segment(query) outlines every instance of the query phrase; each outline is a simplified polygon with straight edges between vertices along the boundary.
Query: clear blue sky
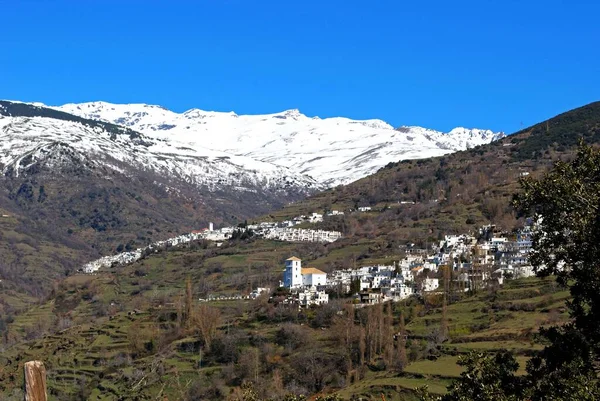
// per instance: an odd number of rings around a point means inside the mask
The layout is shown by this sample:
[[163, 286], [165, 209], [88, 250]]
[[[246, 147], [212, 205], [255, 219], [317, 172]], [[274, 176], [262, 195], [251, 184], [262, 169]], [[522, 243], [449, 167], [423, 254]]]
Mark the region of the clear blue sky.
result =
[[359, 0], [304, 0], [300, 1], [234, 0], [162, 1], [143, 0], [63, 1], [0, 0], [0, 98], [56, 104], [100, 100], [123, 103], [138, 102], [159, 104], [179, 112], [191, 108], [248, 113], [269, 113], [296, 107], [309, 116], [345, 116], [358, 119], [381, 118], [395, 125], [419, 125], [446, 131], [455, 126], [479, 127], [512, 132], [566, 110], [600, 99], [600, 1], [510, 0], [447, 1]]

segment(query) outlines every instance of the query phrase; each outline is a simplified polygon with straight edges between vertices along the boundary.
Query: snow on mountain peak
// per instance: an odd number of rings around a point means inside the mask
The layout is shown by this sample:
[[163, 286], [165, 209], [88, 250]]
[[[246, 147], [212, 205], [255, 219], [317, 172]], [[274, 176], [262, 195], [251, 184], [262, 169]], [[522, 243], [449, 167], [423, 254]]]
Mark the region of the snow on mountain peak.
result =
[[[288, 168], [242, 155], [236, 155], [204, 147], [197, 143], [192, 147], [173, 139], [163, 139], [161, 135], [148, 135], [98, 121], [82, 121], [74, 116], [49, 109], [36, 111], [39, 107], [28, 104], [18, 107], [9, 102], [0, 102], [0, 173], [17, 176], [28, 171], [31, 166], [38, 163], [49, 168], [67, 166], [69, 162], [75, 160], [90, 168], [109, 168], [123, 173], [127, 170], [136, 171], [151, 171], [169, 180], [176, 180], [214, 191], [229, 188], [241, 191], [269, 191], [273, 193], [310, 193], [324, 187], [313, 179]], [[142, 125], [150, 131], [165, 129], [165, 124], [157, 126], [140, 122], [156, 115], [150, 110], [140, 111], [141, 104], [125, 109], [122, 105], [86, 104], [82, 105], [68, 105], [73, 110], [89, 110], [91, 115], [99, 115], [108, 109], [117, 120], [123, 119], [129, 125]], [[173, 113], [166, 110], [157, 110], [162, 115]], [[123, 116], [112, 113], [119, 109]]]
[[300, 112], [299, 109], [290, 109], [282, 112], [271, 114], [270, 117], [276, 119], [281, 119], [283, 120], [288, 119], [293, 120], [297, 120], [301, 118], [308, 118]]
[[183, 115], [185, 118], [191, 119], [198, 118], [202, 118], [205, 116], [205, 112], [199, 109], [195, 108], [194, 108], [184, 112]]
[[329, 186], [348, 183], [373, 173], [386, 164], [400, 160], [437, 156], [469, 148], [501, 138], [503, 134], [485, 130], [458, 127], [446, 133], [420, 127], [405, 126], [395, 129], [388, 123], [379, 119], [355, 120], [342, 117], [322, 118], [305, 116], [296, 108], [273, 114], [257, 115], [238, 115], [232, 112], [217, 112], [191, 109], [179, 114], [160, 107], [136, 104], [113, 104], [102, 102], [80, 104], [66, 104], [55, 109], [81, 116], [127, 126], [152, 138], [168, 142], [176, 142], [191, 149], [206, 148], [290, 169], [316, 178], [322, 185]]

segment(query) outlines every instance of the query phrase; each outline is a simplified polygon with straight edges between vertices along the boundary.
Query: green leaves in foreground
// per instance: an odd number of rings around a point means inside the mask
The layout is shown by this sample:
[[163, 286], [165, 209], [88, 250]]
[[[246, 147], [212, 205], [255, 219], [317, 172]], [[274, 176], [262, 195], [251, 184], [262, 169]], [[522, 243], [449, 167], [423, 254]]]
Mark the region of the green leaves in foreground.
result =
[[506, 351], [501, 351], [495, 354], [488, 354], [473, 352], [459, 358], [458, 364], [465, 367], [465, 371], [460, 376], [448, 389], [449, 393], [441, 397], [431, 396], [425, 387], [418, 390], [422, 401], [468, 401], [472, 400], [485, 401], [515, 401], [523, 399], [524, 380], [514, 375], [520, 366], [512, 354]]

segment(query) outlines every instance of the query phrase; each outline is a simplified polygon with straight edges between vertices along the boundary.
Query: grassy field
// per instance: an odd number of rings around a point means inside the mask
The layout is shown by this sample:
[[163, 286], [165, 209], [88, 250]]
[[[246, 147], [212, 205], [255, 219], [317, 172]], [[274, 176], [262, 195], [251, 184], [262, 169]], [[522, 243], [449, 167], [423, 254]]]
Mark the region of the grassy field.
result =
[[364, 400], [381, 400], [382, 393], [387, 401], [411, 401], [416, 400], [413, 389], [427, 385], [430, 392], [437, 394], [445, 394], [447, 385], [451, 382], [448, 380], [437, 380], [433, 381], [429, 379], [394, 375], [383, 372], [369, 372], [363, 379], [350, 385], [336, 394], [345, 399], [356, 399], [360, 397]]

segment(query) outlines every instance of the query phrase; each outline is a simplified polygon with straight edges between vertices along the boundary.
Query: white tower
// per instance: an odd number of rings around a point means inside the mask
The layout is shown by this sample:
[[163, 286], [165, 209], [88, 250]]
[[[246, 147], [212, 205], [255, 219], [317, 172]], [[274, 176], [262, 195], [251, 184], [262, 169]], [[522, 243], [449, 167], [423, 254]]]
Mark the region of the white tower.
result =
[[301, 261], [302, 260], [296, 257], [292, 257], [286, 260], [284, 276], [284, 286], [288, 288], [297, 288], [302, 286]]
[[209, 222], [209, 231], [212, 231], [210, 232], [214, 231], [214, 226], [212, 222]]

